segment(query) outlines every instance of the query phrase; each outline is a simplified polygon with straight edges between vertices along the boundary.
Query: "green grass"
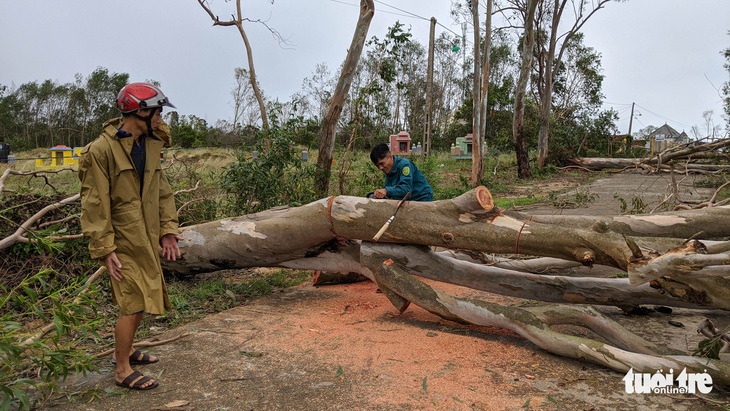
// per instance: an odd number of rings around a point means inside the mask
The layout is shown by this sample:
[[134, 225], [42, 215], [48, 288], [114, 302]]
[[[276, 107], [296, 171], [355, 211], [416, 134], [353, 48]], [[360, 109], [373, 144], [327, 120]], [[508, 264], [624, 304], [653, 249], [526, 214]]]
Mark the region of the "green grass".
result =
[[310, 271], [281, 269], [265, 274], [251, 275], [252, 270], [244, 270], [240, 273], [233, 273], [226, 277], [214, 274], [210, 276], [201, 278], [172, 278], [167, 282], [172, 308], [167, 315], [155, 318], [153, 322], [159, 326], [163, 325], [172, 328], [191, 322], [204, 317], [209, 314], [216, 313], [245, 304], [253, 300], [270, 295], [275, 292], [286, 288], [302, 284], [310, 279]]
[[506, 209], [542, 203], [545, 201], [545, 197], [520, 197], [518, 198], [498, 198], [494, 199], [495, 205], [500, 208]]

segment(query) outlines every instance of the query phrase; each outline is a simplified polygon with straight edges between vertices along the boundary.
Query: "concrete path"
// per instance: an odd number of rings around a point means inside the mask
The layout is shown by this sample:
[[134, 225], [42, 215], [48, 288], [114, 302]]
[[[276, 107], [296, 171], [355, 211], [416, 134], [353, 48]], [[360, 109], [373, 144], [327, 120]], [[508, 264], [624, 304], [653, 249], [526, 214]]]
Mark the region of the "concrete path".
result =
[[[558, 203], [565, 206], [560, 208], [550, 204], [521, 207], [519, 210], [529, 214], [601, 215], [610, 215], [650, 213], [668, 199], [664, 206], [656, 211], [669, 211], [668, 207], [673, 201], [674, 183], [668, 174], [651, 175], [627, 173], [616, 173], [583, 186], [578, 187], [558, 196]], [[708, 177], [699, 175], [681, 176], [675, 178], [677, 188], [676, 195], [680, 202], [695, 202], [707, 199], [714, 193], [715, 189], [698, 187]]]

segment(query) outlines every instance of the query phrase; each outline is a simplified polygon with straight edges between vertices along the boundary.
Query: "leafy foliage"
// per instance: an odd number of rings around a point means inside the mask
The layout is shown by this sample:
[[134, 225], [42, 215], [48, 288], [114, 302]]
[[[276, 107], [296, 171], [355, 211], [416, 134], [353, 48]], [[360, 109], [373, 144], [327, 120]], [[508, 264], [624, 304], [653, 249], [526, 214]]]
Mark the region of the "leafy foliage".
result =
[[692, 355], [702, 357], [713, 359], [720, 360], [720, 352], [724, 345], [727, 344], [726, 339], [725, 333], [719, 333], [712, 337], [703, 340], [698, 343], [697, 349], [693, 351]]
[[3, 87], [0, 93], [0, 140], [10, 144], [14, 150], [32, 149], [38, 147], [49, 147], [58, 144], [63, 144], [71, 147], [84, 145], [98, 136], [103, 122], [120, 114], [115, 107], [116, 94], [129, 80], [129, 74], [110, 73], [107, 69], [99, 67], [84, 79], [78, 73], [74, 82], [62, 84], [49, 80], [25, 83], [14, 89]]
[[[17, 409], [31, 409], [35, 400], [40, 401], [58, 387], [58, 382], [72, 373], [85, 373], [95, 369], [93, 357], [75, 349], [83, 340], [100, 338], [96, 330], [103, 318], [98, 311], [97, 290], [92, 286], [87, 293], [79, 294], [79, 290], [83, 287], [82, 278], [74, 279], [66, 283], [59, 283], [56, 271], [45, 269], [23, 279], [20, 283], [10, 289], [0, 286], [0, 336], [0, 389], [3, 393], [0, 410]], [[35, 331], [26, 325], [52, 323], [51, 333], [39, 338], [31, 338]]]
[[202, 147], [208, 145], [208, 126], [206, 121], [193, 115], [187, 116], [180, 116], [174, 115], [175, 121], [172, 122], [171, 127], [171, 131], [176, 145], [178, 145], [183, 148]]
[[236, 163], [229, 167], [223, 175], [222, 186], [227, 193], [233, 196], [234, 210], [239, 213], [250, 213], [264, 210], [281, 205], [288, 205], [297, 206], [316, 200], [315, 185], [315, 166], [302, 161], [300, 150], [295, 149], [292, 140], [285, 134], [277, 134], [274, 130], [269, 134], [263, 132], [256, 149], [257, 157], [245, 152], [239, 153]]
[[621, 197], [618, 193], [614, 193], [614, 198], [619, 201], [620, 205], [620, 209], [622, 214], [643, 214], [647, 213], [647, 204], [641, 196], [633, 196], [631, 200], [631, 208], [629, 208], [629, 205], [625, 199]]

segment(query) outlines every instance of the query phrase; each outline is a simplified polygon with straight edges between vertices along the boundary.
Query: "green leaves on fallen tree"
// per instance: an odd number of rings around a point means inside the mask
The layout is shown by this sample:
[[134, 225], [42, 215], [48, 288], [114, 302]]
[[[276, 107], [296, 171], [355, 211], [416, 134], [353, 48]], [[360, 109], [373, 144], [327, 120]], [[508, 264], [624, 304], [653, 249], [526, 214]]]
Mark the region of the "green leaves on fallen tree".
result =
[[11, 289], [0, 285], [0, 365], [0, 389], [3, 393], [0, 410], [19, 409], [32, 409], [35, 401], [41, 400], [58, 387], [58, 382], [72, 373], [85, 373], [94, 369], [93, 358], [75, 349], [81, 342], [89, 339], [100, 340], [96, 330], [105, 317], [98, 312], [98, 290], [92, 289], [84, 293], [80, 293], [85, 280], [82, 276], [63, 282], [54, 270], [44, 269], [25, 278]]
[[698, 348], [693, 352], [693, 355], [703, 357], [714, 359], [720, 359], [719, 354], [721, 349], [723, 345], [721, 335], [717, 336], [703, 340], [698, 344]]

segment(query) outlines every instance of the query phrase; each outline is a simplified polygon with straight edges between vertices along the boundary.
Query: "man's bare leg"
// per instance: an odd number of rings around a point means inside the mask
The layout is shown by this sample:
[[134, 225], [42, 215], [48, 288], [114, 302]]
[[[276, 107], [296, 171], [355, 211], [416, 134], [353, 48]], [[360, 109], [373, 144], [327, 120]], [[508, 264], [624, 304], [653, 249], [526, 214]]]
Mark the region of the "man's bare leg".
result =
[[[131, 339], [129, 345], [129, 351], [126, 357], [131, 357], [134, 353], [135, 350], [132, 344], [133, 342], [134, 336], [143, 318], [143, 313], [141, 312], [139, 313], [131, 315], [127, 317], [137, 317], [133, 325], [133, 330], [131, 335]], [[119, 343], [115, 343], [115, 351], [112, 357], [115, 363], [119, 357], [118, 353], [120, 348]], [[122, 316], [120, 316], [115, 329], [115, 341], [121, 341], [117, 334]], [[144, 354], [149, 357], [150, 363], [154, 363], [157, 359], [157, 357], [149, 354]], [[126, 328], [126, 325], [121, 326]]]
[[[120, 315], [115, 327], [115, 355], [117, 363], [116, 368], [116, 381], [121, 382], [134, 371], [129, 362], [129, 357], [132, 352], [132, 345], [135, 333], [141, 322], [143, 317], [143, 312], [129, 315]], [[142, 387], [146, 387], [154, 383], [154, 379], [144, 383]]]

